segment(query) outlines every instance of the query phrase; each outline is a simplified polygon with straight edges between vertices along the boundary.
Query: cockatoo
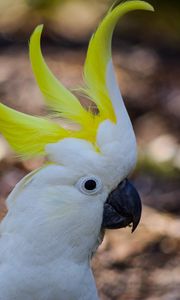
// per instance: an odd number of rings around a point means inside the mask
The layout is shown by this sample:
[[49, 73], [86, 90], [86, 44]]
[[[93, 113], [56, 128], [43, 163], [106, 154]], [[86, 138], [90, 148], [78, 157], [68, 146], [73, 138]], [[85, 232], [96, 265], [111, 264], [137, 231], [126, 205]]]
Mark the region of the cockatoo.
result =
[[84, 68], [85, 93], [97, 108], [98, 112], [94, 112], [91, 106], [87, 109], [83, 107], [76, 97], [61, 84], [53, 75], [46, 64], [41, 53], [40, 41], [43, 25], [38, 25], [31, 37], [30, 44], [30, 59], [35, 77], [46, 103], [55, 114], [77, 125], [70, 129], [65, 128], [57, 122], [57, 118], [50, 118], [36, 117], [18, 112], [0, 103], [0, 131], [18, 155], [24, 158], [42, 155], [47, 156], [48, 162], [40, 168], [27, 175], [17, 184], [7, 200], [8, 213], [0, 224], [0, 300], [97, 300], [98, 296], [90, 265], [91, 258], [99, 243], [102, 230], [120, 228], [132, 224], [133, 232], [139, 223], [141, 212], [141, 201], [136, 190], [127, 178], [135, 165], [137, 156], [135, 135], [115, 78], [111, 55], [111, 43], [113, 30], [119, 18], [128, 12], [136, 9], [153, 11], [152, 5], [142, 1], [128, 1], [110, 9], [95, 32], [90, 41]]

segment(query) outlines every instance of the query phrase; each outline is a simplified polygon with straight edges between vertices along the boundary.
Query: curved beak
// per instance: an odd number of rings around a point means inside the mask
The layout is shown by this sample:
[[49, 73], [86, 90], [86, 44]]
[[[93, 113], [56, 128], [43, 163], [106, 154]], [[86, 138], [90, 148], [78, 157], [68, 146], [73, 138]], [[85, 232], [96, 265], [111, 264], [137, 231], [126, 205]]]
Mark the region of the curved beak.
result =
[[139, 223], [141, 216], [142, 207], [140, 197], [137, 191], [133, 185], [126, 178], [123, 182], [118, 185], [116, 189], [111, 192], [106, 201], [104, 205], [103, 219], [102, 224], [102, 228], [107, 229], [115, 229], [122, 228], [128, 226], [132, 224], [132, 232], [135, 230]]

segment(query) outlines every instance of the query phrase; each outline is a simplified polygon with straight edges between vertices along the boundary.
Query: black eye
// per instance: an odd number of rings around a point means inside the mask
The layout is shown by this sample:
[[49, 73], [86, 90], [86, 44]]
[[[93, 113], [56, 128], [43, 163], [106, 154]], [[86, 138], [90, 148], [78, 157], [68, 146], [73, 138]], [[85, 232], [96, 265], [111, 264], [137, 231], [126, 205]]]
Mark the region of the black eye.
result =
[[84, 184], [85, 189], [90, 190], [94, 190], [95, 189], [97, 185], [95, 180], [91, 179], [87, 180]]
[[100, 178], [94, 175], [88, 175], [90, 176], [85, 176], [79, 179], [76, 185], [76, 186], [79, 190], [80, 191], [85, 194], [89, 195], [93, 195], [99, 192], [102, 188], [102, 183]]

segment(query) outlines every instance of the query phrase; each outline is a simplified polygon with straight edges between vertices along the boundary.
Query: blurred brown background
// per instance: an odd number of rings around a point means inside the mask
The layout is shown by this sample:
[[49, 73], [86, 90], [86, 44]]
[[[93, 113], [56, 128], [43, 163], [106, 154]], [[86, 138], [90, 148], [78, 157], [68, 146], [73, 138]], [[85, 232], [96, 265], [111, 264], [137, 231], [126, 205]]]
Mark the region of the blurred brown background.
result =
[[[122, 19], [118, 26], [113, 39], [113, 55], [118, 81], [136, 132], [139, 146], [139, 162], [132, 177], [141, 195], [144, 204], [142, 221], [136, 232], [132, 236], [129, 229], [108, 232], [103, 243], [93, 261], [93, 266], [100, 295], [102, 300], [180, 300], [180, 156], [179, 134], [180, 122], [180, 1], [150, 0], [156, 10], [154, 14], [146, 12], [133, 12]], [[42, 98], [32, 74], [28, 57], [28, 42], [31, 32], [37, 24], [45, 23], [45, 30], [43, 36], [43, 52], [50, 67], [60, 80], [68, 87], [72, 89], [82, 84], [82, 68], [89, 38], [101, 18], [113, 1], [108, 0], [0, 0], [0, 101], [16, 109], [32, 114], [44, 114], [44, 108]], [[42, 163], [40, 159], [21, 162], [17, 160], [2, 137], [0, 135], [0, 214], [2, 218], [6, 211], [4, 201], [18, 180]]]

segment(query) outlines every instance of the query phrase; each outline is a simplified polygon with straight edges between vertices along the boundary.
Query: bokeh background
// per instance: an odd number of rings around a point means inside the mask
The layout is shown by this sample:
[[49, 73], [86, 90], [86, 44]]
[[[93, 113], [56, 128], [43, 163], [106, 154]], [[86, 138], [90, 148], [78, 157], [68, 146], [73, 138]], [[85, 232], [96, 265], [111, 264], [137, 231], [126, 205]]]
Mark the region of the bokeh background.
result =
[[[136, 132], [139, 148], [139, 161], [132, 178], [141, 195], [143, 203], [143, 214], [141, 223], [135, 233], [131, 234], [129, 228], [121, 230], [107, 232], [104, 241], [93, 260], [93, 267], [101, 300], [180, 300], [180, 148], [179, 141], [180, 117], [180, 1], [156, 0], [149, 0], [154, 6], [156, 10], [154, 14], [147, 12], [133, 12], [122, 19], [116, 29], [113, 40], [113, 57], [118, 81]], [[0, 0], [0, 101], [23, 112], [39, 115], [43, 115], [45, 111], [43, 104], [42, 97], [33, 77], [28, 56], [28, 43], [31, 32], [37, 24], [44, 23], [45, 27], [42, 44], [44, 54], [49, 65], [58, 78], [68, 87], [72, 89], [82, 84], [82, 69], [89, 38], [107, 9], [112, 4], [112, 0]], [[26, 174], [43, 163], [42, 159], [19, 161], [0, 135], [0, 218], [6, 214], [5, 199], [17, 182]], [[85, 105], [87, 100], [82, 99]]]

